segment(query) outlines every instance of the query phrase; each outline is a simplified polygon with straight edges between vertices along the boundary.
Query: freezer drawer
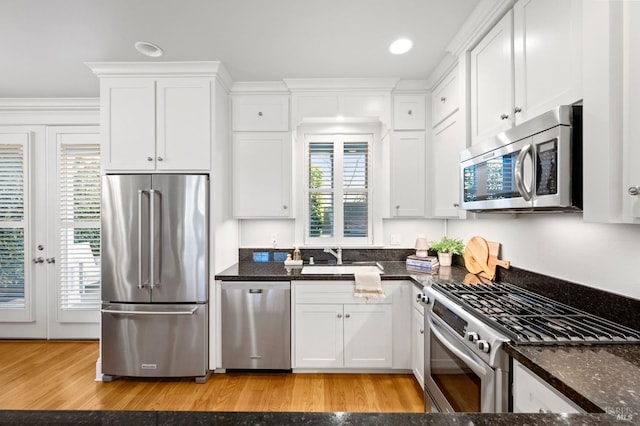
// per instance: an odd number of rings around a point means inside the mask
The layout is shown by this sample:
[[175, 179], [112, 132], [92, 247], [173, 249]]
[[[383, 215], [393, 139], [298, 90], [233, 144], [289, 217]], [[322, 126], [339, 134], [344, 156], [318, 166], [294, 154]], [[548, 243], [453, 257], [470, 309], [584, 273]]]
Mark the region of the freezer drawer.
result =
[[222, 367], [226, 369], [269, 369], [286, 370], [291, 369], [290, 296], [290, 282], [222, 282]]
[[102, 307], [102, 366], [103, 374], [113, 376], [154, 377], [201, 377], [208, 375], [208, 304], [175, 305], [169, 304], [121, 304], [105, 303]]

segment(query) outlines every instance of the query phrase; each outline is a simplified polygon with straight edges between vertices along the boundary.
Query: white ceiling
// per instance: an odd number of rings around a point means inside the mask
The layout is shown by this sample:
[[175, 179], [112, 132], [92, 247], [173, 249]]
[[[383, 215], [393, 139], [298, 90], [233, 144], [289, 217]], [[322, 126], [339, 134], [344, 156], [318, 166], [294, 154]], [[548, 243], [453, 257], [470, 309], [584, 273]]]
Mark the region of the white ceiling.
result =
[[[425, 79], [443, 58], [446, 46], [477, 4], [478, 0], [0, 0], [0, 97], [98, 97], [98, 80], [83, 63], [93, 61], [196, 61], [221, 60], [235, 81], [272, 81], [287, 78], [372, 77], [395, 77], [405, 79]], [[132, 47], [135, 41], [150, 41], [165, 49], [165, 56], [159, 59], [143, 57]], [[388, 46], [397, 37], [413, 38], [414, 48], [406, 55], [396, 56], [389, 53]]]

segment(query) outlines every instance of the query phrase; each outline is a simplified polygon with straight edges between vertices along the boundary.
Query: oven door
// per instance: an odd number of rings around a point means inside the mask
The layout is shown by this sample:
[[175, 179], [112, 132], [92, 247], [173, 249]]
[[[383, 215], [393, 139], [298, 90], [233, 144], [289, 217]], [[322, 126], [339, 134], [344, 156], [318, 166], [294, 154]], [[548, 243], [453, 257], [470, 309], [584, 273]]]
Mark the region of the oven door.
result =
[[425, 311], [425, 407], [431, 402], [432, 411], [449, 412], [495, 412], [496, 408], [495, 381], [495, 373], [493, 369], [465, 346], [460, 337], [438, 318]]

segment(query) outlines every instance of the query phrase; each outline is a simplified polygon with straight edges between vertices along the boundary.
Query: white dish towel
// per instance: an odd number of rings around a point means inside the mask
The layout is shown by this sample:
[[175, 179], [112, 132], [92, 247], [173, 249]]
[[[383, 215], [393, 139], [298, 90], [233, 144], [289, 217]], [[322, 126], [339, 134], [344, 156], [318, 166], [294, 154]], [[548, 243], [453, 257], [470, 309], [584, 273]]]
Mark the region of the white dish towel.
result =
[[354, 272], [355, 284], [354, 296], [366, 298], [385, 298], [386, 296], [382, 290], [380, 274], [377, 272]]

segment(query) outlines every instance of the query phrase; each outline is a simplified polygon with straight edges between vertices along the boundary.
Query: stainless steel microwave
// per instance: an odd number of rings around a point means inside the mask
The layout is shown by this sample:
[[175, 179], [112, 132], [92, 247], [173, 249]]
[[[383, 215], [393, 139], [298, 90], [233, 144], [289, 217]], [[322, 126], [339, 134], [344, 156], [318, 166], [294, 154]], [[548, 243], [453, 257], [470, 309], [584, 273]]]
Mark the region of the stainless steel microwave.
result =
[[472, 211], [502, 211], [525, 212], [548, 211], [582, 211], [582, 106], [560, 106], [469, 148], [460, 154], [461, 186], [461, 208]]

